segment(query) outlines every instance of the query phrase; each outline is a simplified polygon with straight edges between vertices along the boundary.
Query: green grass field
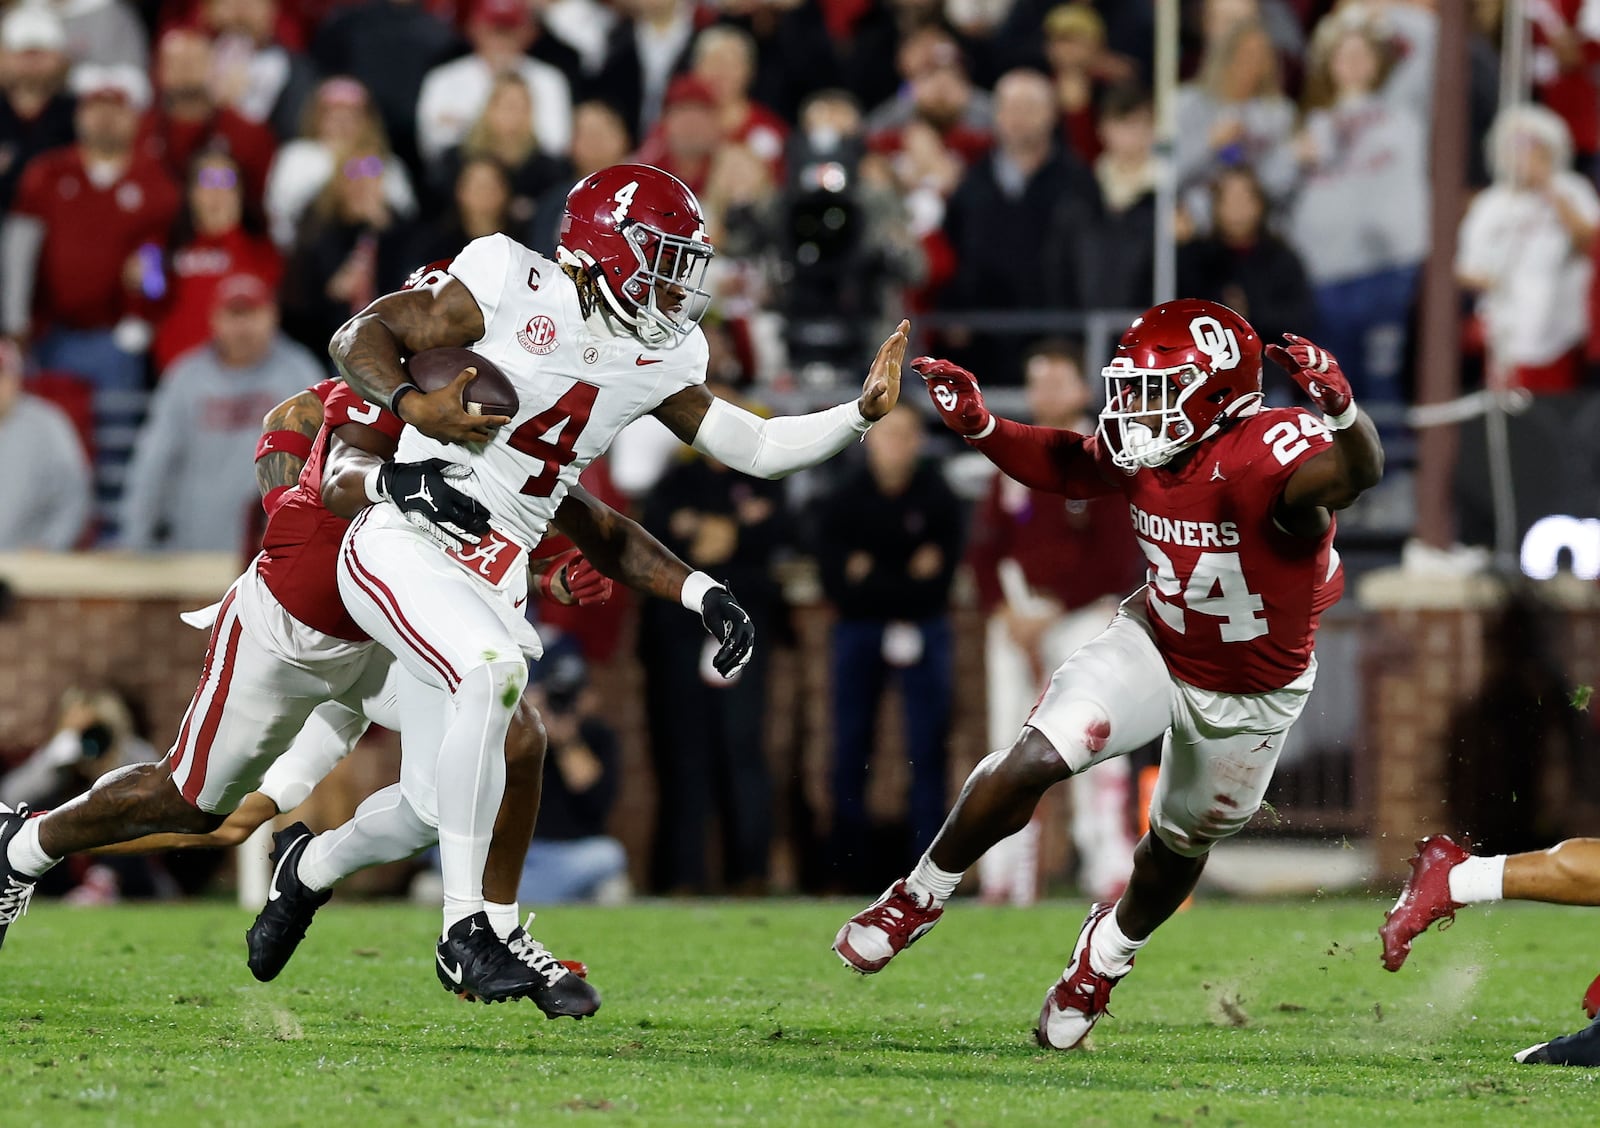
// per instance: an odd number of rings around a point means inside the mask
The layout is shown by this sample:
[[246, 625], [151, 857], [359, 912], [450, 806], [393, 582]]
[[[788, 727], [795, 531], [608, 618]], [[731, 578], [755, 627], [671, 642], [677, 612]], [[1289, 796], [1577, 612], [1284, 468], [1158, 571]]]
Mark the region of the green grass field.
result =
[[429, 941], [437, 914], [420, 909], [336, 904], [323, 911], [300, 954], [274, 985], [255, 984], [243, 965], [244, 912], [221, 906], [73, 910], [42, 902], [14, 928], [0, 958], [0, 1125], [335, 1124], [355, 1128], [408, 1124], [931, 1124], [1594, 1125], [1600, 1072], [1515, 1066], [1509, 1056], [1527, 1044], [1583, 1025], [1577, 1001], [1597, 969], [1593, 911], [1510, 905], [1465, 914], [1449, 934], [1425, 936], [1402, 975], [1379, 969], [1376, 902], [1202, 904], [1174, 919], [1141, 957], [1086, 1054], [1044, 1054], [1029, 1035], [1044, 992], [1061, 968], [1085, 907], [1057, 902], [1032, 910], [986, 909], [960, 901], [935, 931], [887, 971], [867, 979], [845, 972], [827, 947], [852, 903], [662, 904], [546, 911], [534, 931], [560, 954], [587, 959], [606, 1004], [590, 1021], [547, 1021], [529, 1004], [460, 1004], [436, 985]]

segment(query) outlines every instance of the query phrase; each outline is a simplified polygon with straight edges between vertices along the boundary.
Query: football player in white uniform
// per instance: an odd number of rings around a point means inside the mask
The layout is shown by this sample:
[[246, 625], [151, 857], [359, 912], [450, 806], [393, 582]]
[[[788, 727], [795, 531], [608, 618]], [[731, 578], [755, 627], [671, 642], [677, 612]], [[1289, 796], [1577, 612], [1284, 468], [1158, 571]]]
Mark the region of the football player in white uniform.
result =
[[[741, 472], [772, 479], [817, 464], [840, 451], [895, 405], [909, 324], [904, 322], [880, 349], [857, 401], [805, 416], [763, 419], [714, 397], [705, 386], [708, 349], [697, 324], [710, 297], [701, 285], [712, 252], [699, 202], [681, 181], [649, 165], [618, 165], [590, 175], [569, 193], [555, 263], [501, 234], [475, 240], [454, 258], [447, 276], [429, 287], [384, 295], [338, 331], [329, 350], [351, 388], [410, 423], [396, 457], [401, 463], [443, 459], [470, 467], [471, 476], [455, 484], [489, 509], [491, 532], [476, 545], [447, 550], [412, 526], [392, 503], [376, 505], [354, 521], [340, 554], [340, 591], [351, 616], [418, 678], [449, 697], [448, 709], [401, 700], [403, 732], [433, 732], [438, 753], [431, 776], [413, 771], [402, 783], [406, 805], [395, 818], [437, 820], [444, 884], [444, 916], [438, 974], [460, 990], [481, 972], [469, 955], [481, 922], [484, 861], [503, 786], [502, 739], [541, 643], [519, 611], [526, 594], [526, 558], [581, 471], [632, 421], [652, 413], [685, 442]], [[468, 414], [457, 385], [426, 394], [406, 381], [402, 357], [431, 347], [471, 347], [504, 371], [520, 398], [516, 418]], [[721, 638], [731, 629], [729, 592], [701, 572], [683, 582], [679, 598]], [[729, 677], [743, 662], [722, 661], [718, 672]]]

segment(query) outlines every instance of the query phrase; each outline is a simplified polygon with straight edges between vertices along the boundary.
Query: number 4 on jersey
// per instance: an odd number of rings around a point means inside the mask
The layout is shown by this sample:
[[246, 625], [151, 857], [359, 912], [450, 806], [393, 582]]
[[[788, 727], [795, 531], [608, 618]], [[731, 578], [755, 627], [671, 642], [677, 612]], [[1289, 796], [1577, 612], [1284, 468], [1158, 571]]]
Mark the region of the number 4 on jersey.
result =
[[1266, 619], [1258, 614], [1265, 608], [1263, 598], [1248, 588], [1237, 552], [1201, 552], [1186, 583], [1180, 582], [1170, 558], [1154, 544], [1139, 537], [1140, 547], [1151, 564], [1155, 591], [1149, 605], [1167, 626], [1177, 633], [1186, 633], [1185, 610], [1221, 618], [1220, 633], [1222, 642], [1246, 642], [1268, 634], [1269, 628]]
[[529, 477], [521, 488], [521, 494], [538, 497], [550, 496], [555, 489], [561, 470], [574, 460], [576, 443], [588, 422], [598, 394], [598, 387], [578, 381], [552, 405], [517, 428], [508, 440], [510, 446], [521, 453], [544, 461], [544, 468], [538, 475]]

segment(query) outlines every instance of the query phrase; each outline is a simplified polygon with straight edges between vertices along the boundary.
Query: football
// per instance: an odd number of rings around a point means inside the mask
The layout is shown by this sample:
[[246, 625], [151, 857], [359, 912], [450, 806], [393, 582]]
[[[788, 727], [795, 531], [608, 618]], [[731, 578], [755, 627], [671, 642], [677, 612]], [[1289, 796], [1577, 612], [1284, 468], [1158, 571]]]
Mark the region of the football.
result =
[[509, 379], [495, 364], [472, 350], [464, 348], [446, 347], [426, 350], [412, 356], [407, 365], [410, 380], [426, 394], [446, 386], [468, 367], [476, 368], [476, 376], [465, 386], [464, 407], [470, 414], [516, 416], [519, 406], [519, 399]]

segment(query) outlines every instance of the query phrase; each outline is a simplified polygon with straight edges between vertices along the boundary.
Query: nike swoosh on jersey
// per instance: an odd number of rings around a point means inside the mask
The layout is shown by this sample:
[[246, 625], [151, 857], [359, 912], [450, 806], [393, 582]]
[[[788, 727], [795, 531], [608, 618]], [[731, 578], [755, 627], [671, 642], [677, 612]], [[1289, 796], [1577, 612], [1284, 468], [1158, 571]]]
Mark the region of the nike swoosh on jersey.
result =
[[283, 866], [293, 852], [293, 846], [301, 840], [296, 838], [295, 843], [291, 843], [289, 848], [285, 850], [275, 866], [269, 888], [268, 901], [276, 901], [281, 895], [278, 886], [278, 878]]
[[647, 358], [641, 354], [636, 360], [636, 366], [643, 366], [653, 364], [662, 363], [664, 358]]
[[463, 977], [463, 969], [458, 965], [454, 968], [445, 962], [442, 956], [436, 953], [436, 959], [440, 967], [446, 976], [455, 984], [460, 985]]

